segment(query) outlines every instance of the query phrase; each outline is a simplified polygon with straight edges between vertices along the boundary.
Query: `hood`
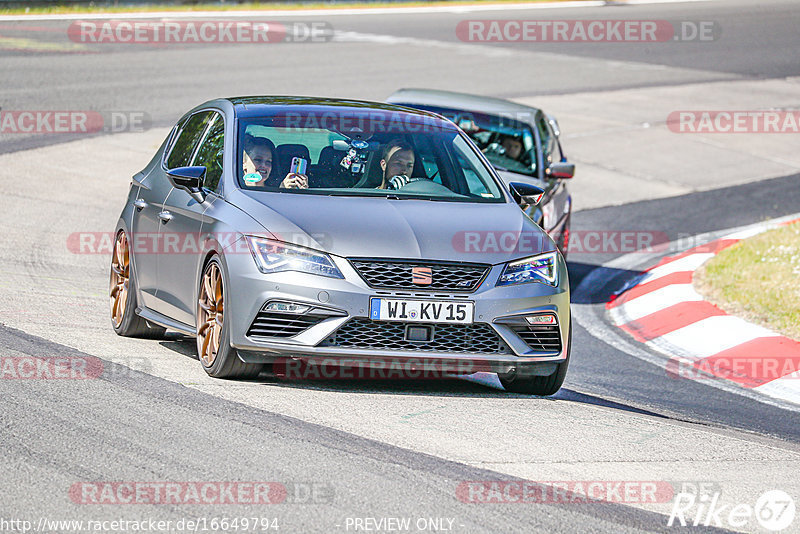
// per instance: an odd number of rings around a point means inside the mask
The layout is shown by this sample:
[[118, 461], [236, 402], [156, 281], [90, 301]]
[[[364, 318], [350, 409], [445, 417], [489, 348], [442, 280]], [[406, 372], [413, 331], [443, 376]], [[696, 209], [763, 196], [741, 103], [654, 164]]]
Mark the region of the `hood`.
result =
[[440, 260], [497, 264], [556, 249], [553, 240], [513, 203], [488, 204], [416, 200], [392, 200], [381, 198], [306, 195], [302, 194], [235, 191], [229, 200], [256, 220], [276, 239], [319, 250], [343, 257], [366, 257]]

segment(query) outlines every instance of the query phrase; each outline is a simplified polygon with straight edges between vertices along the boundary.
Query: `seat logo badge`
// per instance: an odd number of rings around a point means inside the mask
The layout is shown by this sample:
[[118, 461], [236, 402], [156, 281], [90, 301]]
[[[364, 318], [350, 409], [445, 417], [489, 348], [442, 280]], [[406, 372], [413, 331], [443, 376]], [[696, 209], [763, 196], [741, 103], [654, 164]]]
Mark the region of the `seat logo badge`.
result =
[[418, 285], [432, 285], [432, 272], [431, 268], [427, 267], [420, 267], [416, 266], [412, 268], [412, 283]]

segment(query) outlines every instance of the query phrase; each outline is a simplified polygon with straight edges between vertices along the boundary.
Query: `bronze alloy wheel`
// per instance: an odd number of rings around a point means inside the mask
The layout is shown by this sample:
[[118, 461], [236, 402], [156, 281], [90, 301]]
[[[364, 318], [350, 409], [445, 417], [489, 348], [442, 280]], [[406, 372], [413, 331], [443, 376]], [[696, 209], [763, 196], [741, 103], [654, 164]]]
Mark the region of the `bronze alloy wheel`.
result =
[[125, 232], [119, 232], [116, 239], [113, 252], [112, 259], [109, 289], [112, 320], [115, 328], [119, 328], [123, 321], [127, 303], [129, 291], [130, 275], [130, 261], [128, 240]]
[[199, 299], [198, 323], [197, 339], [198, 353], [206, 367], [210, 367], [214, 362], [219, 351], [224, 317], [224, 300], [222, 274], [218, 264], [212, 260], [206, 268], [203, 276]]

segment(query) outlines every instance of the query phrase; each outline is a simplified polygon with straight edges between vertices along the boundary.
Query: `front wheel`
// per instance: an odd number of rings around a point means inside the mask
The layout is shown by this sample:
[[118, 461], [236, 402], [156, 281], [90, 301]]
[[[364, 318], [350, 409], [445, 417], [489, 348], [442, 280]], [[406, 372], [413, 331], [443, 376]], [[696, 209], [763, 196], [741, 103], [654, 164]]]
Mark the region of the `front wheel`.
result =
[[570, 358], [572, 342], [572, 323], [570, 319], [566, 360], [558, 364], [556, 369], [551, 375], [543, 376], [528, 376], [522, 377], [515, 373], [504, 375], [498, 375], [501, 383], [506, 390], [510, 392], [517, 393], [541, 396], [547, 396], [555, 394], [561, 387], [565, 378]]
[[241, 361], [236, 352], [230, 345], [229, 327], [226, 318], [225, 284], [220, 257], [214, 256], [207, 263], [202, 276], [198, 293], [197, 322], [197, 347], [199, 359], [205, 371], [211, 376], [217, 378], [251, 378], [258, 375], [262, 366], [258, 364], [248, 364]]

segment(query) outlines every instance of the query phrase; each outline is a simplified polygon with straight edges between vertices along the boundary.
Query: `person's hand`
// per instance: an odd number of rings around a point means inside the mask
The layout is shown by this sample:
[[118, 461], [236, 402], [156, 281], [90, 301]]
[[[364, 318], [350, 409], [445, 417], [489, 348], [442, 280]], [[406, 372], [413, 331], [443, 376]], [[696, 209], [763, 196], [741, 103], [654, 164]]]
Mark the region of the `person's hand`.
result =
[[285, 188], [298, 188], [303, 189], [308, 188], [308, 179], [306, 175], [295, 173], [288, 173], [280, 185], [280, 187]]
[[391, 178], [388, 185], [390, 189], [397, 190], [409, 183], [410, 179], [407, 175], [396, 175]]

